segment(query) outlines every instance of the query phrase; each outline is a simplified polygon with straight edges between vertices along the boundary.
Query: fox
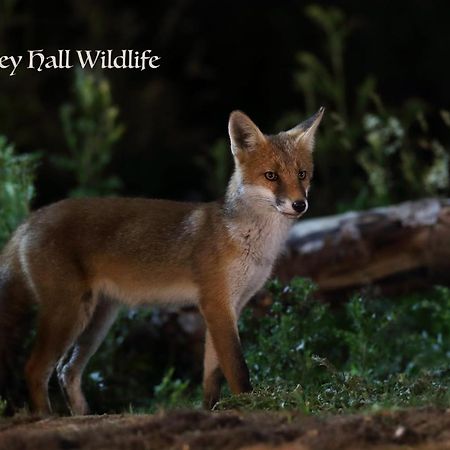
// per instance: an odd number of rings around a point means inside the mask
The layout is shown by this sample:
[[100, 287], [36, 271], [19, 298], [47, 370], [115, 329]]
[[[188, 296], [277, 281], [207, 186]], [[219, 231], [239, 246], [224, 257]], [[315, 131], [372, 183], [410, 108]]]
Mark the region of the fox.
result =
[[36, 337], [24, 371], [32, 411], [42, 415], [53, 414], [48, 392], [49, 379], [55, 371], [71, 415], [83, 415], [90, 411], [82, 389], [82, 374], [89, 360], [98, 349], [114, 321], [121, 306], [134, 307], [145, 304], [197, 305], [206, 325], [203, 368], [203, 405], [210, 410], [220, 399], [221, 384], [224, 377], [233, 395], [250, 392], [252, 387], [239, 336], [237, 322], [243, 308], [268, 279], [293, 225], [308, 210], [308, 194], [313, 174], [313, 153], [316, 131], [324, 113], [323, 106], [313, 116], [291, 129], [273, 135], [263, 134], [254, 122], [242, 111], [233, 111], [229, 116], [228, 129], [234, 169], [223, 199], [214, 202], [192, 203], [156, 199], [115, 197], [66, 199], [36, 210], [17, 229], [4, 248], [0, 260], [0, 396], [11, 374], [12, 359], [26, 330], [20, 330], [26, 311], [36, 303], [38, 309]]

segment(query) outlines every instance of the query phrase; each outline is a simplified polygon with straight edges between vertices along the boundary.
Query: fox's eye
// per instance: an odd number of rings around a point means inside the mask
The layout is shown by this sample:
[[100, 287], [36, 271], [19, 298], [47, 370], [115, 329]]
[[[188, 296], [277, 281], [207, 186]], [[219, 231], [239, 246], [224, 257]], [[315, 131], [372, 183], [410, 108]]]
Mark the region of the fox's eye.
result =
[[278, 175], [274, 172], [270, 171], [266, 171], [268, 172], [265, 172], [265, 176], [267, 180], [272, 181], [276, 181], [278, 179]]
[[298, 177], [300, 180], [304, 180], [306, 177], [307, 172], [305, 171], [301, 171], [298, 173]]

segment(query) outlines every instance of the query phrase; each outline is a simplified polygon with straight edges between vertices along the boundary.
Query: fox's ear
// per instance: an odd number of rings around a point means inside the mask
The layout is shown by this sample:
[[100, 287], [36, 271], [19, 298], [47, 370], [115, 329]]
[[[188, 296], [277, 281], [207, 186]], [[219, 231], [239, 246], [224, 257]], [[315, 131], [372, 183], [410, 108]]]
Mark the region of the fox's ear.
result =
[[231, 144], [231, 150], [234, 155], [241, 151], [250, 151], [256, 148], [266, 140], [265, 136], [247, 115], [240, 111], [233, 111], [230, 116], [228, 127]]
[[322, 119], [325, 109], [324, 107], [321, 107], [315, 114], [308, 119], [301, 123], [295, 127], [287, 131], [287, 135], [288, 134], [297, 138], [295, 139], [308, 147], [312, 152], [314, 147], [315, 134], [318, 127]]

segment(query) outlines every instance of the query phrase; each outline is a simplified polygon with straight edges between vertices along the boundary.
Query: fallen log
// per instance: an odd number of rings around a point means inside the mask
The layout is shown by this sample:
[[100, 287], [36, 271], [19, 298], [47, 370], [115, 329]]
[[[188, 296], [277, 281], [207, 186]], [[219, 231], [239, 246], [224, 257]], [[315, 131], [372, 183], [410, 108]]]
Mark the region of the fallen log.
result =
[[450, 199], [426, 199], [360, 212], [352, 212], [318, 219], [302, 220], [294, 226], [286, 245], [286, 253], [278, 262], [275, 273], [282, 281], [288, 281], [295, 276], [309, 277], [318, 285], [320, 293], [326, 296], [332, 296], [369, 286], [377, 293], [399, 293], [420, 288], [425, 288], [437, 283], [450, 286]]

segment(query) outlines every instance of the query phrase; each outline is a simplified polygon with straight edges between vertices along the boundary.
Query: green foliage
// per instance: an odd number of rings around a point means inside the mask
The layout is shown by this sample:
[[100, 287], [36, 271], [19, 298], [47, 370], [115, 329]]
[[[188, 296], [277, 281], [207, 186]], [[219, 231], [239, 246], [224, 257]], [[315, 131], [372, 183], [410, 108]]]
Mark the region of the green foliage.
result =
[[[450, 155], [439, 140], [430, 136], [428, 131], [430, 127], [423, 113], [421, 104], [415, 104], [410, 102], [402, 113], [402, 118], [397, 117], [391, 113], [386, 112], [378, 103], [378, 114], [365, 113], [363, 121], [364, 136], [366, 143], [357, 156], [357, 161], [364, 170], [369, 189], [361, 191], [365, 197], [363, 204], [370, 206], [390, 203], [399, 200], [429, 195], [433, 196], [446, 195], [450, 186], [449, 173], [449, 163]], [[359, 201], [363, 200], [360, 195]]]
[[29, 212], [30, 202], [34, 195], [34, 188], [33, 183], [38, 156], [34, 154], [18, 155], [14, 149], [14, 145], [8, 143], [6, 138], [0, 135], [0, 249], [10, 235]]
[[383, 118], [374, 114], [368, 114], [364, 116], [363, 123], [364, 128], [368, 145], [357, 155], [357, 160], [367, 174], [368, 180], [368, 184], [371, 188], [374, 201], [375, 204], [384, 204], [389, 202], [391, 187], [389, 173], [389, 157], [400, 150], [402, 146], [404, 135], [404, 130], [396, 117], [390, 117]]
[[306, 408], [303, 407], [304, 395], [302, 388], [298, 385], [292, 388], [288, 388], [283, 384], [274, 385], [265, 384], [256, 386], [254, 390], [250, 393], [243, 394], [225, 397], [213, 408], [218, 410], [231, 409], [262, 410], [302, 410], [306, 412]]
[[333, 317], [327, 310], [326, 306], [312, 300], [313, 287], [309, 281], [297, 277], [288, 287], [284, 287], [277, 281], [271, 282], [270, 287], [277, 299], [273, 305], [271, 314], [257, 320], [253, 317], [251, 309], [245, 309], [241, 323], [242, 340], [247, 347], [246, 358], [254, 380], [258, 384], [270, 380], [277, 384], [282, 383], [286, 380], [295, 380], [300, 372], [314, 380], [320, 371], [310, 357], [316, 352], [324, 353], [326, 349], [333, 348], [332, 344], [336, 338]]
[[174, 379], [174, 368], [172, 367], [167, 371], [160, 384], [156, 385], [154, 389], [154, 403], [159, 407], [163, 406], [166, 408], [180, 407], [181, 403], [186, 401], [186, 397], [187, 389], [189, 385], [189, 381], [183, 381], [179, 379]]
[[[332, 205], [336, 200], [335, 192], [339, 192], [339, 202], [336, 206], [337, 210], [358, 209], [430, 195], [448, 195], [450, 185], [449, 164], [449, 150], [439, 140], [430, 136], [430, 127], [424, 113], [426, 107], [421, 101], [410, 100], [396, 112], [388, 110], [377, 93], [375, 79], [370, 75], [348, 93], [346, 86], [349, 82], [345, 62], [346, 42], [352, 31], [351, 23], [339, 9], [332, 7], [327, 8], [314, 4], [306, 8], [306, 14], [317, 27], [323, 39], [324, 52], [322, 57], [307, 51], [300, 52], [297, 57], [299, 69], [294, 75], [294, 80], [305, 101], [307, 113], [312, 114], [321, 103], [327, 107], [326, 117], [318, 135], [317, 151], [315, 158], [320, 186], [315, 187], [315, 199], [321, 204]], [[306, 114], [291, 111], [280, 123], [280, 127], [291, 126], [303, 119]], [[449, 112], [444, 110], [440, 114], [448, 140]], [[434, 123], [439, 121], [432, 118]]]
[[298, 54], [298, 61], [303, 70], [295, 74], [295, 80], [305, 98], [307, 110], [312, 111], [317, 107], [318, 97], [326, 98], [338, 113], [343, 120], [347, 118], [347, 106], [345, 81], [344, 57], [345, 43], [351, 29], [342, 11], [334, 7], [326, 8], [316, 5], [310, 5], [305, 10], [306, 15], [319, 27], [324, 36], [325, 58], [328, 64], [323, 64], [317, 56], [309, 52], [303, 51]]
[[223, 399], [217, 408], [280, 409], [300, 409], [306, 412], [345, 411], [366, 408], [396, 407], [427, 404], [450, 405], [450, 289], [437, 287], [426, 296], [417, 294], [397, 299], [377, 299], [355, 296], [342, 308], [334, 310], [312, 298], [313, 288], [306, 280], [296, 279], [287, 288], [274, 281], [270, 287], [275, 300], [270, 314], [258, 320], [247, 310], [241, 325], [242, 339], [246, 348], [246, 356], [256, 389], [253, 393]]
[[77, 187], [70, 192], [71, 196], [103, 195], [115, 192], [120, 188], [121, 184], [117, 177], [105, 175], [105, 170], [110, 162], [113, 154], [113, 148], [123, 133], [124, 128], [118, 121], [119, 109], [113, 104], [109, 82], [98, 74], [78, 69], [75, 73], [74, 98], [73, 103], [65, 104], [61, 109], [61, 117], [64, 133], [69, 151], [68, 155], [54, 157], [53, 161], [57, 167], [68, 171], [75, 177]]

